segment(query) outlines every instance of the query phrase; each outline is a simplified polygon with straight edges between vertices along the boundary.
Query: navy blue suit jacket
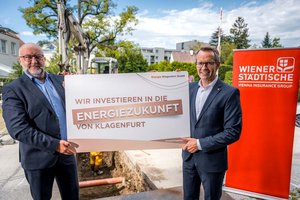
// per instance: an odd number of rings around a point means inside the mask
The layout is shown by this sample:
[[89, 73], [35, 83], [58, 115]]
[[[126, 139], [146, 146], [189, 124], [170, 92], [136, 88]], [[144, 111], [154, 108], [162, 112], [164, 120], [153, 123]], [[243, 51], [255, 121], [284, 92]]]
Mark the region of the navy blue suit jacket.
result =
[[[196, 116], [195, 101], [199, 85], [198, 82], [190, 83], [190, 121], [191, 137], [199, 139], [202, 150], [193, 154], [195, 162], [203, 172], [221, 172], [227, 170], [228, 166], [227, 159], [227, 145], [231, 144], [239, 139], [242, 126], [242, 113], [240, 103], [240, 94], [238, 89], [231, 86], [218, 79], [207, 99], [203, 107], [198, 120]], [[183, 150], [183, 161], [188, 160], [192, 155], [188, 152]]]
[[[53, 166], [57, 160], [59, 155], [56, 150], [60, 140], [60, 131], [58, 119], [53, 109], [45, 96], [29, 77], [25, 73], [21, 77], [4, 86], [3, 91], [3, 115], [9, 134], [15, 139], [19, 141], [19, 155], [21, 164], [24, 169], [41, 169]], [[52, 82], [63, 103], [65, 103], [65, 95], [63, 85], [63, 77], [51, 74], [49, 74], [49, 78]]]

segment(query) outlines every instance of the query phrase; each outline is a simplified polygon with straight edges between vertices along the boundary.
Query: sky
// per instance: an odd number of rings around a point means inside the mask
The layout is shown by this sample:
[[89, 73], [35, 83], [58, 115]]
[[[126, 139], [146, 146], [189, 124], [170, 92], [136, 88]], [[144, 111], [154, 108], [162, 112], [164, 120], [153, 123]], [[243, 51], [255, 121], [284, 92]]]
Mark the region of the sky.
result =
[[[161, 47], [169, 49], [176, 49], [176, 43], [193, 40], [196, 40], [208, 43], [213, 32], [215, 32], [220, 24], [225, 35], [230, 35], [230, 29], [235, 21], [239, 16], [244, 18], [246, 24], [248, 24], [250, 44], [259, 46], [268, 31], [271, 38], [279, 37], [281, 44], [285, 47], [296, 47], [300, 46], [300, 0], [201, 0], [115, 0], [117, 7], [115, 13], [122, 11], [126, 6], [133, 5], [139, 8], [137, 16], [139, 22], [132, 34], [118, 39], [126, 39], [134, 42], [138, 44], [142, 47]], [[0, 15], [0, 25], [11, 29], [19, 33], [19, 37], [25, 42], [36, 42], [47, 38], [42, 35], [33, 35], [32, 30], [27, 26], [25, 21], [22, 17], [22, 13], [17, 9], [28, 6], [28, 0], [1, 0]], [[222, 7], [222, 22], [220, 19], [220, 10]], [[75, 4], [78, 0], [72, 0]]]

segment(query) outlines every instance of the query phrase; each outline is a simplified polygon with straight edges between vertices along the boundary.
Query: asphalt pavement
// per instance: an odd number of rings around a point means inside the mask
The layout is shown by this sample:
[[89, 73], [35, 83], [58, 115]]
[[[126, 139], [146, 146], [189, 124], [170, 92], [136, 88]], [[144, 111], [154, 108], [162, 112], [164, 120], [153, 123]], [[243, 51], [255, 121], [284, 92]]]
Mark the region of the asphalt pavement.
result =
[[[10, 136], [7, 135], [5, 141], [3, 137], [0, 138], [1, 140], [6, 142], [6, 145], [0, 145], [0, 175], [1, 173], [0, 180], [0, 200], [28, 200], [32, 199], [30, 192], [29, 186], [26, 180], [23, 169], [19, 162], [19, 155], [18, 151], [19, 151], [18, 143], [12, 141], [12, 139], [6, 139]], [[60, 200], [60, 195], [58, 191], [57, 185], [55, 183], [53, 192], [52, 199], [56, 200]]]
[[[171, 199], [173, 200], [182, 199], [182, 182], [181, 159], [181, 149], [165, 149], [163, 150], [150, 150], [126, 151], [124, 152], [128, 160], [128, 164], [130, 164], [133, 169], [137, 168], [145, 175], [150, 183], [158, 191], [153, 191], [137, 194], [118, 197], [106, 198], [102, 200], [121, 200], [147, 199], [151, 200], [155, 199], [159, 200], [161, 199], [166, 200]], [[18, 161], [18, 144], [11, 139], [9, 135], [0, 134], [0, 200], [28, 200], [32, 199], [30, 193], [29, 187], [24, 175], [24, 173]], [[300, 128], [295, 128], [295, 133], [291, 180], [291, 189], [296, 188], [300, 188]], [[252, 198], [227, 192], [223, 192], [222, 200], [239, 199], [247, 200]], [[53, 200], [59, 200], [60, 196], [56, 184], [53, 191]]]

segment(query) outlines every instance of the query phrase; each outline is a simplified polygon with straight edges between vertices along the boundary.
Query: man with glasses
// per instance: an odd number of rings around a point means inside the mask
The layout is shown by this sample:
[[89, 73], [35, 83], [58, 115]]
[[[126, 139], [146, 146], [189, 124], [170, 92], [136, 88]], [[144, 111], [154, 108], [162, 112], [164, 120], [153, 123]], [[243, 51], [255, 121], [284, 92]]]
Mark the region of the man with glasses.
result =
[[196, 67], [200, 80], [190, 84], [190, 120], [191, 138], [184, 138], [185, 142], [182, 148], [183, 168], [183, 178], [184, 200], [198, 200], [200, 193], [200, 185], [202, 184], [204, 191], [205, 200], [220, 200], [222, 193], [222, 187], [225, 174], [228, 167], [227, 158], [227, 145], [231, 144], [239, 139], [242, 126], [242, 115], [240, 103], [240, 97], [239, 90], [225, 83], [218, 78], [217, 71], [220, 66], [220, 60], [218, 51], [210, 47], [203, 47], [196, 53]]
[[3, 91], [3, 115], [9, 134], [15, 139], [19, 141], [19, 158], [29, 184], [32, 197], [36, 200], [43, 199], [51, 199], [54, 180], [55, 178], [59, 188], [62, 199], [75, 200], [79, 199], [79, 187], [78, 183], [76, 161], [74, 155], [76, 151], [67, 140], [66, 129], [65, 96], [63, 85], [63, 77], [45, 72], [45, 59], [41, 48], [35, 44], [29, 43], [21, 46], [19, 50], [19, 61], [23, 69], [23, 76], [4, 86]]

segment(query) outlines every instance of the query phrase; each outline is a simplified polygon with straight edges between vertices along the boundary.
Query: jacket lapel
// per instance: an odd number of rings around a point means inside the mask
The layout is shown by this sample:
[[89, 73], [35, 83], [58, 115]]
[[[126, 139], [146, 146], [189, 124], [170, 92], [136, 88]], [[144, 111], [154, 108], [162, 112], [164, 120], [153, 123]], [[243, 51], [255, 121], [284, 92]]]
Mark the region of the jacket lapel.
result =
[[199, 122], [203, 115], [207, 110], [212, 102], [216, 96], [222, 89], [222, 82], [218, 79], [212, 90], [209, 95], [206, 101], [203, 106], [202, 110], [198, 119], [197, 123]]
[[24, 82], [25, 82], [24, 86], [28, 85], [26, 86], [28, 86], [27, 90], [28, 89], [32, 95], [32, 98], [36, 99], [40, 99], [41, 101], [41, 105], [46, 106], [52, 113], [56, 113], [55, 112], [50, 104], [48, 100], [40, 89], [35, 84], [26, 74], [23, 74], [21, 77]]
[[197, 92], [199, 88], [198, 81], [196, 84], [192, 85], [191, 92], [191, 97], [190, 102], [191, 110], [190, 108], [191, 114], [191, 119], [194, 124], [197, 120], [196, 112], [195, 103], [196, 98], [197, 94]]

